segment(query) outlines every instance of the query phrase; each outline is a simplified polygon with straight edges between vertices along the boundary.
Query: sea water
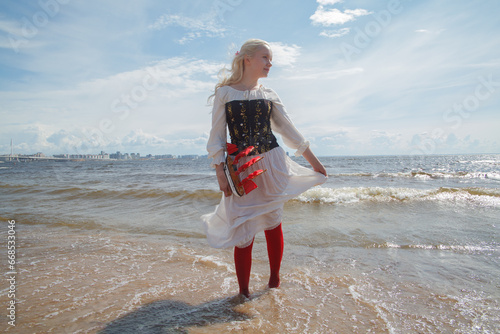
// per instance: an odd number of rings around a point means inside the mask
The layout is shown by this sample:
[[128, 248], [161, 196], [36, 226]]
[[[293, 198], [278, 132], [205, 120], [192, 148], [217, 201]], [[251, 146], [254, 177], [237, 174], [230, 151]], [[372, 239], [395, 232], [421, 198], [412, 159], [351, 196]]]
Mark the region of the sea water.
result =
[[[214, 172], [205, 158], [140, 161], [0, 162], [0, 209], [3, 266], [0, 305], [8, 305], [7, 248], [8, 222], [15, 221], [17, 249], [16, 258], [16, 327], [9, 325], [5, 306], [2, 325], [7, 333], [213, 333], [240, 331], [255, 333], [500, 333], [500, 154], [480, 155], [329, 157], [321, 158], [330, 178], [324, 185], [309, 190], [286, 204], [283, 224], [285, 248], [279, 289], [266, 290], [269, 271], [264, 234], [256, 236], [250, 285], [252, 297], [246, 300], [237, 296], [238, 289], [231, 250], [212, 249], [207, 245], [198, 216], [212, 211], [221, 198]], [[303, 157], [296, 160], [307, 167]]]

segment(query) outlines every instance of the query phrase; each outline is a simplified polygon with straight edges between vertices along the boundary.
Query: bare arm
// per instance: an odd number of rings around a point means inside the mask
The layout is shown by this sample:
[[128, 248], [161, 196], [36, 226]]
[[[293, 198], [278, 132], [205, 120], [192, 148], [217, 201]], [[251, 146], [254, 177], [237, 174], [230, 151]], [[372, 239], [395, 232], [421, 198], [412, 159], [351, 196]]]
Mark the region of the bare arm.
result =
[[322, 164], [314, 154], [311, 150], [310, 148], [307, 148], [302, 155], [306, 159], [316, 172], [318, 172], [326, 176], [328, 176], [326, 170]]
[[216, 172], [217, 178], [219, 185], [221, 191], [223, 191], [225, 196], [228, 197], [232, 194], [232, 192], [226, 177], [224, 170], [224, 164], [222, 163], [215, 166], [216, 168]]

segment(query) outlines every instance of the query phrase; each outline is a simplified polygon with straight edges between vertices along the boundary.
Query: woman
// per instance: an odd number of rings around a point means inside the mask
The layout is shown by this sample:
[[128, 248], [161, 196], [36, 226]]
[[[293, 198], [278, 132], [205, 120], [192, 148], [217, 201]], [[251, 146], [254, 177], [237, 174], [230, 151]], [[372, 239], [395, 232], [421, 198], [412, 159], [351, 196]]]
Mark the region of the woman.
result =
[[[283, 253], [282, 213], [284, 203], [313, 186], [325, 183], [327, 175], [326, 170], [310, 149], [309, 144], [294, 126], [278, 96], [274, 91], [259, 84], [258, 80], [268, 76], [272, 63], [272, 52], [268, 43], [261, 40], [254, 39], [246, 41], [235, 55], [232, 64], [231, 74], [216, 85], [213, 97], [212, 126], [207, 146], [208, 156], [213, 159], [212, 164], [215, 168], [220, 190], [225, 194], [213, 213], [201, 216], [209, 244], [217, 248], [234, 247], [234, 256], [240, 294], [249, 297], [249, 284], [252, 256], [252, 248], [255, 235], [261, 231], [265, 232], [271, 272], [268, 287], [277, 288], [280, 284], [279, 272]], [[226, 151], [227, 129], [232, 143], [240, 152], [249, 146], [255, 146], [254, 153], [264, 158], [242, 173], [241, 179], [258, 169], [267, 171], [255, 179], [256, 189], [241, 197], [233, 195], [224, 171], [224, 164]], [[295, 154], [304, 156], [313, 168], [313, 171], [299, 165], [289, 158], [277, 142], [273, 132], [281, 134], [283, 141], [288, 147], [297, 150]], [[253, 157], [249, 156], [241, 159], [238, 163], [239, 167]]]

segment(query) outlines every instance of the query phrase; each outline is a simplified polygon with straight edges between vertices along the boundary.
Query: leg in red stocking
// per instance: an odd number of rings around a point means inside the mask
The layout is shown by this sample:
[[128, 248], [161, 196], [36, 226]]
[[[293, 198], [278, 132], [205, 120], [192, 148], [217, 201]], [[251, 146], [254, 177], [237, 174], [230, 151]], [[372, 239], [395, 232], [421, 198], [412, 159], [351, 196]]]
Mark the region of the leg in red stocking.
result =
[[279, 272], [282, 259], [284, 244], [282, 228], [282, 223], [279, 226], [271, 230], [266, 230], [265, 233], [270, 266], [270, 273], [269, 288], [275, 288], [279, 287], [280, 283]]
[[236, 273], [241, 294], [248, 298], [250, 297], [249, 288], [249, 284], [251, 268], [252, 260], [252, 255], [253, 239], [252, 243], [248, 246], [244, 248], [235, 247], [234, 252], [234, 256]]

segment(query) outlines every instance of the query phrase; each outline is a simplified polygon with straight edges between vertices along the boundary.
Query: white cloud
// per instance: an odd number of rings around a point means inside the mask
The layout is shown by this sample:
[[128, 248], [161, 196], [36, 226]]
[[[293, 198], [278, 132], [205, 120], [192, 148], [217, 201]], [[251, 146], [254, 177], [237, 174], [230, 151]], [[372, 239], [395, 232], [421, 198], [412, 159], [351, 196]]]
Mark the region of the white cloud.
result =
[[215, 19], [215, 15], [206, 15], [200, 18], [192, 18], [180, 15], [174, 15], [166, 14], [161, 16], [152, 24], [147, 28], [154, 30], [161, 30], [171, 26], [175, 26], [183, 28], [188, 31], [182, 38], [177, 41], [181, 44], [183, 44], [192, 40], [204, 37], [223, 37], [226, 29], [220, 26]]
[[320, 33], [320, 36], [322, 36], [330, 38], [334, 38], [341, 37], [346, 35], [350, 32], [350, 28], [341, 28], [343, 29], [335, 30], [325, 30]]
[[418, 33], [431, 34], [439, 34], [446, 30], [444, 29], [431, 30], [427, 29], [418, 29], [414, 31]]
[[318, 69], [320, 68], [302, 70], [295, 72], [294, 75], [287, 77], [287, 80], [319, 80], [321, 79], [330, 81], [335, 80], [341, 77], [346, 76], [350, 76], [360, 74], [364, 71], [362, 67], [353, 67], [355, 68], [339, 69], [330, 70]]
[[[9, 121], [0, 124], [0, 146], [5, 152], [10, 149], [4, 145], [14, 138], [16, 149], [28, 153], [42, 151], [47, 154], [60, 153], [94, 153], [106, 148], [140, 146], [145, 147], [140, 151], [148, 151], [148, 144], [153, 149], [165, 153], [174, 153], [168, 149], [173, 146], [181, 153], [180, 147], [175, 138], [180, 134], [186, 138], [197, 138], [209, 125], [210, 120], [209, 109], [206, 105], [207, 98], [216, 83], [213, 76], [224, 64], [201, 60], [175, 57], [162, 60], [145, 67], [82, 83], [73, 88], [35, 92], [0, 92], [0, 99], [4, 102], [0, 108], [0, 117]], [[132, 133], [131, 129], [146, 129]], [[203, 145], [198, 145], [199, 151], [203, 151]], [[196, 140], [190, 147], [196, 147]], [[174, 137], [174, 141], [167, 139]]]
[[389, 147], [393, 149], [404, 148], [402, 149], [407, 149], [407, 148], [401, 139], [403, 138], [402, 134], [381, 130], [372, 130], [368, 137], [369, 141], [369, 146], [374, 150], [381, 152], [385, 151]]
[[432, 134], [426, 133], [414, 134], [409, 142], [413, 152], [417, 154], [424, 154], [457, 153], [469, 152], [482, 153], [487, 152], [493, 148], [498, 147], [498, 143], [495, 141], [491, 141], [487, 139], [480, 140], [474, 136], [470, 134], [459, 135], [452, 132], [442, 136], [441, 138], [436, 138], [432, 137]]
[[22, 33], [21, 25], [15, 21], [0, 19], [0, 33], [1, 31], [0, 40], [0, 48], [13, 48], [13, 42], [21, 38], [23, 34]]
[[37, 29], [35, 30], [29, 30], [25, 27], [23, 27], [23, 23], [10, 20], [0, 19], [0, 48], [8, 49], [12, 49], [16, 54], [20, 51], [28, 48], [32, 49], [39, 48], [46, 45], [38, 39], [34, 38], [39, 33], [37, 28], [33, 26], [34, 27], [29, 29]]
[[129, 147], [130, 146], [140, 146], [149, 147], [153, 148], [159, 146], [164, 146], [167, 142], [166, 140], [158, 136], [152, 134], [144, 133], [142, 129], [132, 131], [126, 136], [121, 140], [122, 145]]
[[343, 2], [343, 0], [317, 0], [317, 4], [318, 3], [321, 5], [334, 5], [334, 4]]
[[326, 9], [323, 5], [319, 5], [314, 14], [310, 16], [310, 18], [314, 25], [330, 26], [333, 25], [341, 25], [354, 20], [358, 17], [367, 15], [372, 14], [364, 9], [360, 9], [350, 10], [348, 9], [343, 12], [336, 8], [330, 9]]
[[349, 155], [354, 153], [359, 154], [384, 154], [390, 148], [393, 152], [404, 153], [410, 150], [408, 142], [402, 134], [394, 131], [376, 130], [367, 131], [366, 129], [353, 127], [349, 128], [345, 127], [338, 128], [317, 126], [314, 130], [310, 129], [304, 134], [308, 137], [315, 138], [312, 142], [313, 150], [319, 154], [328, 155], [337, 155], [342, 154]]
[[293, 66], [296, 61], [300, 55], [300, 46], [294, 45], [296, 44], [291, 45], [287, 45], [283, 43], [279, 42], [271, 42], [270, 44], [273, 55], [273, 63], [278, 66]]
[[[64, 153], [71, 154], [93, 154], [103, 151], [110, 153], [117, 151], [126, 152], [138, 152], [142, 154], [174, 154], [178, 155], [187, 154], [198, 154], [204, 151], [207, 143], [208, 135], [206, 134], [192, 136], [185, 138], [177, 138], [174, 136], [161, 136], [148, 132], [143, 131], [142, 128], [132, 130], [127, 134], [123, 136], [109, 137], [103, 137], [97, 136], [93, 129], [88, 128], [84, 129], [60, 130], [53, 132], [45, 126], [37, 124], [24, 129], [22, 141], [14, 138], [13, 143], [13, 147], [14, 154], [33, 154], [41, 151], [47, 155]], [[0, 154], [10, 152], [10, 140], [9, 143], [0, 143]]]

